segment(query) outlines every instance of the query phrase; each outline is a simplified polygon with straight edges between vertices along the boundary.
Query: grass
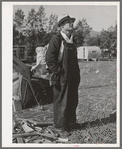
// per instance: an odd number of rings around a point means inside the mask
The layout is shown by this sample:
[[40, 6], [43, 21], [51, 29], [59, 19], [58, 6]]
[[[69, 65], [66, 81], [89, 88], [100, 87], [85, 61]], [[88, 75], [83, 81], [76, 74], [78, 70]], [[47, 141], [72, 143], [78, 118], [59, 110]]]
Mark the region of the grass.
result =
[[116, 61], [101, 61], [97, 62], [89, 62], [87, 63], [83, 62], [79, 62], [79, 64], [81, 72], [81, 80], [79, 88], [79, 102], [77, 110], [77, 118], [79, 123], [82, 123], [82, 130], [73, 132], [72, 137], [72, 143], [76, 143], [99, 144], [112, 143], [116, 143], [116, 91]]
[[[117, 83], [116, 76], [116, 60], [112, 60], [114, 61], [104, 61], [92, 62], [94, 61], [86, 62], [79, 62], [80, 71], [81, 77], [81, 79], [78, 92], [79, 92], [79, 101], [77, 109], [77, 121], [82, 124], [82, 128], [83, 129], [79, 130], [72, 131], [72, 134], [69, 139], [70, 139], [69, 144], [75, 143], [80, 144], [112, 144], [116, 143], [116, 131], [117, 127], [116, 126], [116, 106], [117, 86], [116, 81]], [[45, 106], [45, 110], [41, 111], [40, 107], [36, 106], [32, 108], [23, 110], [19, 112], [14, 113], [14, 118], [17, 114], [18, 117], [25, 118], [32, 118], [33, 120], [45, 122], [52, 122], [53, 120], [53, 109], [52, 104], [48, 104], [46, 105]]]

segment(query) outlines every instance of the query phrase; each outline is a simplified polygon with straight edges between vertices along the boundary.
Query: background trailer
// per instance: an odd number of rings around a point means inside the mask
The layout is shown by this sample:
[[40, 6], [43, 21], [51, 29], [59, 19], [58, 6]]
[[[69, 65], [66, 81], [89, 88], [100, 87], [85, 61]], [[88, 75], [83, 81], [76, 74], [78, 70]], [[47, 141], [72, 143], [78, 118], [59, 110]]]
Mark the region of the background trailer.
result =
[[80, 46], [82, 47], [78, 47], [77, 50], [78, 59], [86, 59], [88, 61], [90, 59], [92, 59], [99, 60], [101, 55], [101, 51], [99, 47], [95, 46]]

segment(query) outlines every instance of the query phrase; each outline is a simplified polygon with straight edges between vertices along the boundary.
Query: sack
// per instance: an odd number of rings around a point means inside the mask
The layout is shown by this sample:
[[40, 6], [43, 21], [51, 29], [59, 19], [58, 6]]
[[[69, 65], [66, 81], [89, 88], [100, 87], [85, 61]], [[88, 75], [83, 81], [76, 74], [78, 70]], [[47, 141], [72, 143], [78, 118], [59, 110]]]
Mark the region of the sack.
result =
[[41, 77], [41, 75], [46, 75], [48, 73], [46, 65], [45, 56], [46, 58], [46, 54], [48, 47], [47, 49], [47, 45], [44, 47], [37, 47], [36, 50], [37, 55], [36, 64], [35, 66], [32, 66], [31, 70], [33, 73], [34, 77]]
[[37, 58], [36, 64], [38, 65], [39, 64], [43, 64], [41, 65], [46, 64], [46, 53], [48, 49], [49, 44], [48, 44], [44, 47], [38, 47], [36, 48]]

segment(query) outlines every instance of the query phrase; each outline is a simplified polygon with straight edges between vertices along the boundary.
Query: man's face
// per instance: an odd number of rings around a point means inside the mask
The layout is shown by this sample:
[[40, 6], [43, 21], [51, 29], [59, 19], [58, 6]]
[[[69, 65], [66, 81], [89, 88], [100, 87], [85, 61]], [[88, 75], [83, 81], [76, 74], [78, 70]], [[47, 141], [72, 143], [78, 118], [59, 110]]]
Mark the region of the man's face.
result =
[[68, 20], [64, 21], [61, 25], [62, 30], [67, 31], [72, 31], [73, 29], [73, 23], [75, 23], [71, 20]]

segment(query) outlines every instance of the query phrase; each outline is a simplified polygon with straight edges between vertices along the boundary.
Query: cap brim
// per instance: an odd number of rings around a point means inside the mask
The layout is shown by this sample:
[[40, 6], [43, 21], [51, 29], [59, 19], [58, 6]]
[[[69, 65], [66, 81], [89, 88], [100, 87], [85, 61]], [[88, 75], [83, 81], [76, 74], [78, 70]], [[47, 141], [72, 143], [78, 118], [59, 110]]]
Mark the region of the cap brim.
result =
[[68, 19], [60, 20], [57, 25], [60, 26], [60, 23], [61, 25], [64, 21], [68, 20], [72, 20], [73, 22], [74, 23], [76, 19], [74, 18], [66, 18]]

